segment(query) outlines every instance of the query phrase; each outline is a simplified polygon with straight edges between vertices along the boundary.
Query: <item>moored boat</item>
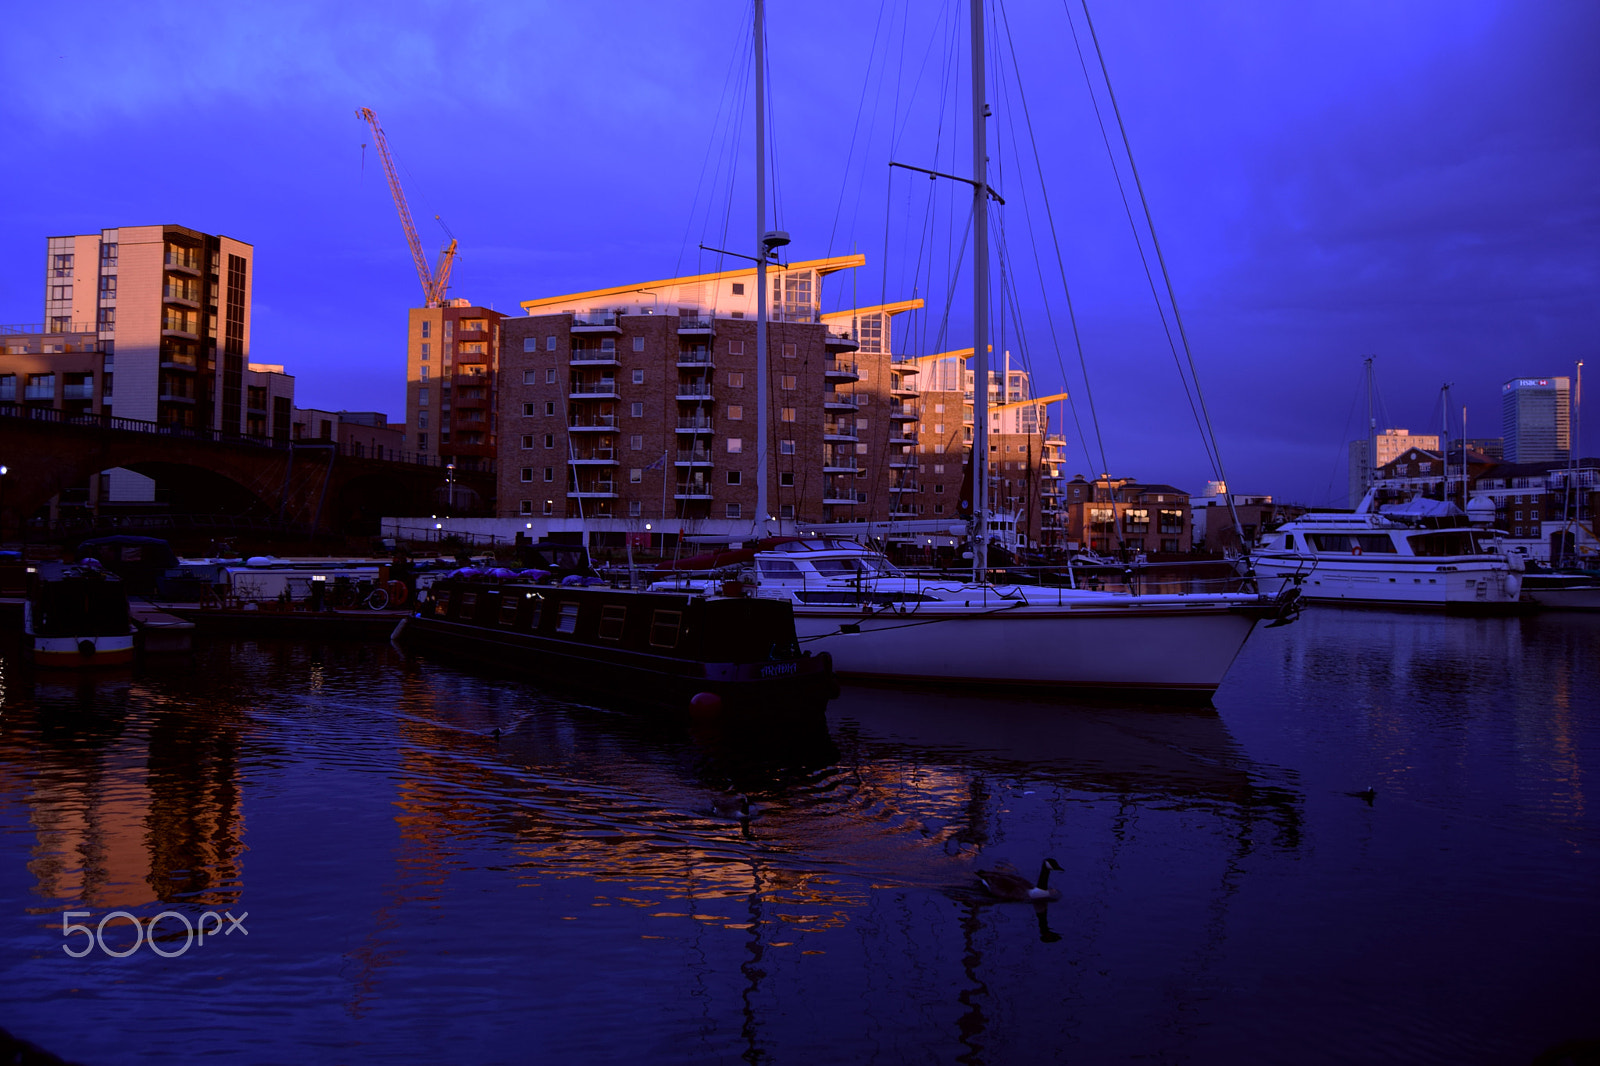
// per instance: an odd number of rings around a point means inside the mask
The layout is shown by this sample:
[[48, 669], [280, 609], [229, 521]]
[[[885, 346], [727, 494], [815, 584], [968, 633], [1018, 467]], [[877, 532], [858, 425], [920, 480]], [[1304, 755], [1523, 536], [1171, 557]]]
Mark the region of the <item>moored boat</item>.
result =
[[1530, 561], [1522, 581], [1522, 592], [1525, 599], [1544, 609], [1600, 611], [1600, 571], [1571, 568], [1550, 568]]
[[43, 563], [32, 568], [24, 611], [24, 641], [35, 666], [49, 668], [77, 668], [125, 665], [134, 661], [135, 639], [124, 583], [116, 575], [89, 564]]
[[1503, 608], [1518, 602], [1524, 580], [1522, 559], [1498, 550], [1495, 531], [1471, 527], [1459, 511], [1439, 501], [1414, 500], [1409, 504], [1372, 511], [1370, 495], [1352, 514], [1307, 514], [1265, 535], [1251, 562], [1264, 591], [1297, 585], [1306, 601], [1363, 605], [1393, 605], [1469, 609]]
[[529, 674], [556, 685], [676, 710], [720, 708], [736, 712], [821, 711], [836, 689], [829, 656], [800, 650], [789, 605], [766, 599], [707, 595], [696, 592], [643, 592], [579, 584], [549, 584], [470, 573], [436, 581], [427, 598], [395, 631], [395, 639], [403, 648], [446, 653]]

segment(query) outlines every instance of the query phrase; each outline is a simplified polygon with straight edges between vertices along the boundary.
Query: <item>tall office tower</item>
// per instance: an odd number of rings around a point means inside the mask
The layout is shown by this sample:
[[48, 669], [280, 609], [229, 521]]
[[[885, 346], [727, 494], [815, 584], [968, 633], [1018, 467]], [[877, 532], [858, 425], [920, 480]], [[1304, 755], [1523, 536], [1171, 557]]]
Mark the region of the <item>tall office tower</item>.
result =
[[1566, 460], [1570, 449], [1570, 378], [1564, 377], [1512, 379], [1502, 386], [1502, 421], [1504, 458], [1507, 462], [1522, 463]]
[[[46, 263], [44, 329], [49, 332], [94, 332], [116, 378], [111, 413], [119, 417], [233, 434], [248, 433], [247, 382], [253, 248], [246, 243], [173, 225], [106, 228], [97, 234], [49, 237]], [[111, 477], [114, 499], [153, 499], [153, 481], [119, 469]]]

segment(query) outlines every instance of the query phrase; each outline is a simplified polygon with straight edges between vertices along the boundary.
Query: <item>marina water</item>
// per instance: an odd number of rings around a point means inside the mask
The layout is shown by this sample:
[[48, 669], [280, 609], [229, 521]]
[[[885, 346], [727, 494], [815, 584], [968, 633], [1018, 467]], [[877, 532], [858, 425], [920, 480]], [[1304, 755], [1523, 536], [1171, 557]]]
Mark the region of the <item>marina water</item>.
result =
[[[1085, 1061], [1526, 1062], [1560, 1042], [1596, 1037], [1600, 979], [1600, 817], [1586, 792], [1600, 766], [1600, 616], [1459, 617], [1313, 609], [1292, 626], [1257, 630], [1216, 697], [1214, 710], [848, 686], [822, 721], [772, 734], [658, 720], [571, 701], [521, 681], [401, 657], [388, 644], [235, 642], [203, 645], [193, 667], [22, 679], [8, 662], [0, 721], [0, 1027], [73, 1061], [364, 1061], [945, 1062]], [[1045, 855], [1059, 859], [1061, 899], [1047, 907], [987, 902], [974, 888], [974, 870], [1007, 859], [1031, 875]], [[155, 943], [136, 942], [132, 925], [162, 914]]]

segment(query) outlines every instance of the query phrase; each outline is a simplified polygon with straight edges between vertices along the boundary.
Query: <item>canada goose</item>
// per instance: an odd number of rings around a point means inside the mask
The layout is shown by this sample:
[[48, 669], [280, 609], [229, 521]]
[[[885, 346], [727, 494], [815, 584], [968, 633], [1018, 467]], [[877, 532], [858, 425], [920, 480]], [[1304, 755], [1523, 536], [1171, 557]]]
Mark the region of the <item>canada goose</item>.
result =
[[1048, 881], [1051, 871], [1064, 871], [1054, 858], [1045, 858], [1042, 863], [1037, 883], [1033, 884], [1009, 863], [1001, 863], [995, 870], [977, 870], [978, 881], [989, 894], [998, 899], [1012, 901], [1046, 901], [1060, 899], [1060, 889], [1049, 888]]

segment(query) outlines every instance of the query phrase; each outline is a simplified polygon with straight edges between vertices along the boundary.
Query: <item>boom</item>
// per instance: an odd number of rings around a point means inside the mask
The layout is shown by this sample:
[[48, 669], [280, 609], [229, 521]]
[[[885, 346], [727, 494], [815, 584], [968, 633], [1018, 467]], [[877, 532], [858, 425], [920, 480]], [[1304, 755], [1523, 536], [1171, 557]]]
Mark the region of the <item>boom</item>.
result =
[[450, 270], [457, 246], [456, 240], [452, 237], [448, 246], [441, 251], [437, 269], [430, 269], [412, 218], [385, 135], [374, 112], [369, 108], [364, 107], [357, 110], [356, 115], [371, 127], [378, 152], [384, 167], [388, 182], [423, 288], [426, 307], [437, 307], [443, 304]]

